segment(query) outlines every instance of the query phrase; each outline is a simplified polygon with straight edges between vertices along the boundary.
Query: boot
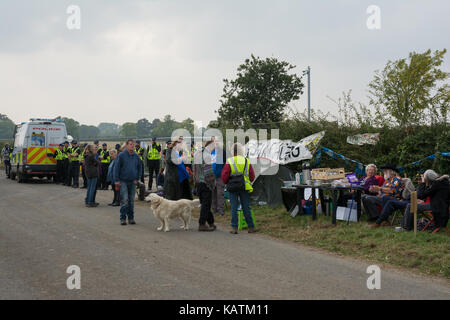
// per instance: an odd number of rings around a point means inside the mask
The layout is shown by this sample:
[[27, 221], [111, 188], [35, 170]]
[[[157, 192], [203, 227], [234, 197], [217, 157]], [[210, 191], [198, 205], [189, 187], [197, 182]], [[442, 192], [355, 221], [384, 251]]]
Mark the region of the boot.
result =
[[231, 231], [229, 232], [233, 234], [238, 234], [238, 228], [237, 227], [233, 227]]
[[248, 233], [255, 233], [259, 231], [257, 229], [253, 227], [249, 227], [248, 229]]
[[198, 231], [214, 231], [214, 229], [209, 226], [208, 226], [205, 224], [201, 225], [199, 225], [199, 227]]
[[217, 227], [214, 223], [210, 224], [208, 222], [208, 224], [211, 229], [212, 227], [214, 231], [215, 229], [216, 231]]

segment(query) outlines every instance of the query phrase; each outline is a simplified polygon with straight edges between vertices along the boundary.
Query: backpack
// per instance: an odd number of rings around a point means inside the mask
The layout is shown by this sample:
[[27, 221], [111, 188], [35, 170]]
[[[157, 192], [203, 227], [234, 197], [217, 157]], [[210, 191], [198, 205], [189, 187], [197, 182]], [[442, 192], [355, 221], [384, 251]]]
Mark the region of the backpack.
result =
[[235, 174], [230, 176], [226, 187], [228, 192], [237, 193], [246, 191], [245, 190], [245, 181], [244, 174], [246, 172], [247, 164], [247, 158], [245, 158], [244, 173]]

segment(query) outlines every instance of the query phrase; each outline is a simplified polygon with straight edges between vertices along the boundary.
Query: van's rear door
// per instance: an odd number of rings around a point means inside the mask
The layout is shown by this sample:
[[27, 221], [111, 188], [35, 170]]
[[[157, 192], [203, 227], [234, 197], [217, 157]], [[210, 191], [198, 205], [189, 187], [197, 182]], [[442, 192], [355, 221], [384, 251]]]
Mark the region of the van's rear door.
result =
[[46, 144], [47, 138], [47, 126], [42, 123], [30, 123], [29, 126], [27, 136], [26, 161], [27, 164], [36, 165], [40, 165], [47, 164], [47, 148]]
[[[65, 125], [62, 123], [54, 123], [50, 125], [49, 124], [47, 130], [46, 141], [47, 153], [49, 153], [53, 154], [56, 150], [58, 148], [59, 144], [64, 142], [66, 135]], [[52, 157], [47, 157], [47, 160], [48, 164], [56, 164], [56, 160]]]

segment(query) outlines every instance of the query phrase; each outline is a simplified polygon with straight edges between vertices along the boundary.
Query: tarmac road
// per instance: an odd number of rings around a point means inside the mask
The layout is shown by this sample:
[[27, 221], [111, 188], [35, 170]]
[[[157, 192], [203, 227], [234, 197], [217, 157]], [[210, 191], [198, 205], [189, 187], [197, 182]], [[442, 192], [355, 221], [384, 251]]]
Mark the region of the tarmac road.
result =
[[[172, 221], [172, 230], [167, 233], [155, 231], [159, 224], [145, 204], [136, 206], [135, 218], [138, 225], [119, 226], [119, 209], [106, 206], [112, 200], [112, 191], [99, 191], [97, 199], [101, 206], [95, 208], [84, 208], [84, 190], [37, 182], [22, 184], [6, 179], [2, 173], [0, 179], [0, 299], [450, 299], [450, 283], [443, 279], [437, 280], [383, 267], [381, 273], [381, 290], [369, 290], [366, 284], [369, 276], [366, 272], [369, 263], [329, 255], [309, 248], [272, 239], [263, 235], [242, 233], [235, 235], [229, 234], [227, 226], [219, 226], [218, 231], [202, 233], [197, 231], [197, 221], [191, 221], [192, 230], [186, 231], [179, 228], [180, 221]], [[67, 290], [66, 281], [70, 275], [66, 271], [69, 265], [78, 265], [81, 271], [81, 290]]]

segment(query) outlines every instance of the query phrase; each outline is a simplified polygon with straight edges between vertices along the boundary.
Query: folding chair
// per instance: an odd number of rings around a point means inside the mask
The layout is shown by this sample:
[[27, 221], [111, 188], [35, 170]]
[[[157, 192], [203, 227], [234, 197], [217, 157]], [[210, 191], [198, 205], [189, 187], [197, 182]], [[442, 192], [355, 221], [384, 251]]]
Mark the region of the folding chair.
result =
[[[427, 210], [429, 211], [424, 211], [423, 214], [429, 221], [422, 230], [423, 231], [427, 230], [434, 221], [434, 218], [431, 210]], [[436, 233], [442, 228], [437, 228], [431, 233]], [[449, 234], [450, 232], [447, 226], [446, 225], [445, 229]], [[449, 209], [450, 211], [450, 206]]]

